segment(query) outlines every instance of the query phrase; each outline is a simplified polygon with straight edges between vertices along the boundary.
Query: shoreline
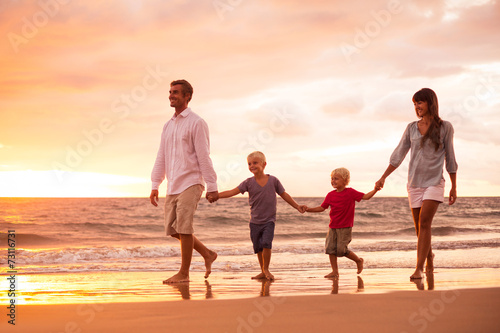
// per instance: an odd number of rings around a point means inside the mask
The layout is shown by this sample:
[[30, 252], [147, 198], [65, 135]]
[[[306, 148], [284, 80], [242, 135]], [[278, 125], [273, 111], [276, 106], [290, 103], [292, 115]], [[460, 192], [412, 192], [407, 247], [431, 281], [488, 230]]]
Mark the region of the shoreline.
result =
[[[354, 268], [340, 269], [340, 279], [327, 279], [322, 277], [330, 271], [326, 268], [319, 268], [312, 270], [273, 270], [276, 281], [252, 280], [253, 271], [240, 272], [213, 272], [208, 279], [203, 279], [204, 272], [191, 272], [191, 282], [167, 285], [163, 285], [162, 281], [175, 273], [175, 271], [159, 272], [142, 271], [128, 272], [107, 272], [28, 274], [16, 274], [16, 305], [38, 305], [108, 303], [144, 303], [186, 300], [208, 300], [251, 299], [262, 296], [284, 297], [295, 296], [309, 296], [339, 294], [384, 294], [396, 291], [444, 291], [452, 289], [464, 289], [495, 288], [500, 287], [500, 268], [470, 268], [466, 269], [450, 268], [436, 268], [435, 272], [421, 280], [410, 280], [409, 276], [413, 270], [409, 268], [367, 268], [358, 276]], [[13, 299], [6, 294], [0, 294], [0, 305], [7, 304]]]
[[[431, 291], [398, 291], [376, 294], [353, 294], [257, 297], [244, 299], [204, 300], [126, 303], [38, 305], [23, 305], [19, 306], [15, 330], [19, 332], [134, 332], [138, 330], [152, 332], [284, 332], [331, 331], [333, 326], [337, 330], [349, 332], [476, 332], [498, 332], [500, 328], [500, 320], [497, 315], [500, 304], [500, 287], [492, 288], [435, 290]], [[2, 332], [7, 325], [5, 318], [0, 325]]]

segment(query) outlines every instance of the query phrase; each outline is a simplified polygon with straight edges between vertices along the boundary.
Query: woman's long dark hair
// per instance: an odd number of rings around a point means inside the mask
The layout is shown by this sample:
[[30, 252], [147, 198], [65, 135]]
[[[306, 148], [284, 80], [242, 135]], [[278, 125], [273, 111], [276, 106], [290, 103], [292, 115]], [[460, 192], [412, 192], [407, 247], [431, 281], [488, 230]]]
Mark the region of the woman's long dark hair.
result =
[[439, 110], [438, 101], [436, 93], [432, 90], [428, 88], [423, 88], [414, 94], [412, 98], [413, 102], [427, 102], [428, 107], [428, 111], [431, 117], [431, 123], [428, 130], [422, 138], [421, 145], [422, 147], [426, 141], [426, 140], [430, 139], [434, 146], [436, 152], [440, 146], [440, 128], [443, 120], [439, 116]]

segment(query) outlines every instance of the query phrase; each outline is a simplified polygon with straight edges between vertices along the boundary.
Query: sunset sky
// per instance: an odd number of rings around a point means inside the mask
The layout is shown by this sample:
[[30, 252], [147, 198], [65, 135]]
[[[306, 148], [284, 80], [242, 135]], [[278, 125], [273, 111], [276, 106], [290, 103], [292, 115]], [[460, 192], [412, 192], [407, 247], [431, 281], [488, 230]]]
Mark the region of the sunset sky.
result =
[[[500, 5], [498, 1], [479, 0], [421, 1], [374, 0], [370, 1], [212, 0], [203, 1], [117, 0], [104, 1], [88, 0], [1, 0], [0, 9], [0, 196], [149, 196], [151, 188], [150, 177], [163, 125], [174, 113], [168, 102], [169, 83], [175, 79], [186, 78], [195, 87], [191, 108], [206, 120], [210, 128], [211, 154], [221, 190], [233, 188], [251, 175], [246, 166], [246, 155], [255, 150], [262, 150], [268, 158], [267, 172], [278, 177], [291, 196], [323, 196], [332, 189], [329, 180], [331, 169], [344, 166], [351, 171], [351, 186], [362, 192], [369, 191], [388, 165], [389, 158], [409, 122], [417, 120], [410, 97], [422, 87], [432, 88], [438, 94], [441, 118], [452, 122], [455, 129], [455, 147], [458, 164], [458, 196], [500, 196]], [[407, 161], [388, 180], [380, 196], [406, 196]], [[160, 189], [164, 196], [167, 187], [164, 182]], [[450, 181], [445, 172], [448, 193]]]

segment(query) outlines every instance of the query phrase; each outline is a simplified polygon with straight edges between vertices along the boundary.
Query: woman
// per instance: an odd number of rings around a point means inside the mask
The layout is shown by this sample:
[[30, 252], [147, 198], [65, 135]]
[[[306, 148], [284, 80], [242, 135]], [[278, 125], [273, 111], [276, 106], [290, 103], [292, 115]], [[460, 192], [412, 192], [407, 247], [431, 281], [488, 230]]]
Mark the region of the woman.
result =
[[399, 144], [391, 156], [389, 165], [380, 179], [376, 182], [376, 186], [383, 187], [386, 178], [401, 164], [409, 150], [411, 149], [407, 189], [418, 241], [417, 246], [417, 262], [415, 271], [409, 279], [421, 279], [423, 275], [424, 265], [427, 259], [427, 272], [431, 272], [433, 268], [433, 261], [434, 255], [431, 248], [431, 223], [440, 203], [444, 202], [444, 195], [445, 181], [443, 175], [443, 166], [446, 159], [446, 169], [449, 174], [452, 185], [449, 196], [449, 206], [456, 201], [456, 174], [458, 166], [455, 159], [453, 140], [454, 131], [451, 123], [444, 121], [439, 117], [438, 102], [435, 92], [428, 88], [423, 88], [414, 94], [413, 98], [416, 114], [420, 120], [410, 123], [407, 127]]

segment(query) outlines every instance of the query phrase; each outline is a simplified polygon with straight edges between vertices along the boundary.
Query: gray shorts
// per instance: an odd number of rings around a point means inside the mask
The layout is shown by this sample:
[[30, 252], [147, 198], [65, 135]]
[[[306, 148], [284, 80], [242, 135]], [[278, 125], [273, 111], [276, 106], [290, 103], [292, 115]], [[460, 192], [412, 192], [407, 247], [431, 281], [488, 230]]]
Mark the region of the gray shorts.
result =
[[325, 253], [331, 255], [335, 255], [339, 257], [345, 256], [349, 254], [348, 244], [352, 241], [352, 227], [348, 227], [346, 228], [338, 228], [334, 229], [330, 228], [326, 237], [325, 246]]

